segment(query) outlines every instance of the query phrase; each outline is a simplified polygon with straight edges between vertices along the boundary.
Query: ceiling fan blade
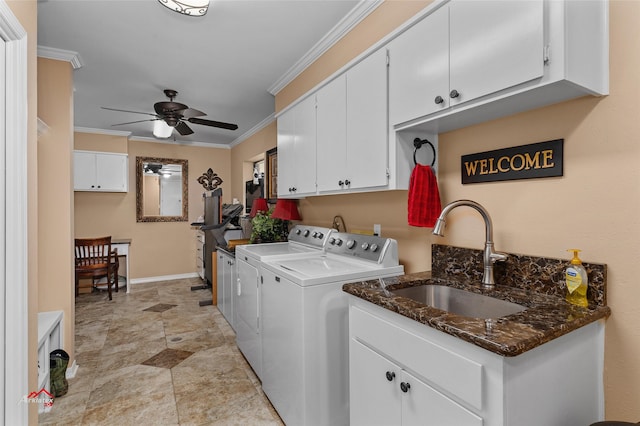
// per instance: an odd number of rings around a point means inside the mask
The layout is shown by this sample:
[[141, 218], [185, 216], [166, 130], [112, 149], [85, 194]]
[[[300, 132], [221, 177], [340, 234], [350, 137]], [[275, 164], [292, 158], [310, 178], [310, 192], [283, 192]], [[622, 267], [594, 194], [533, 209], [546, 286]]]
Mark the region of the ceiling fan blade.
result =
[[102, 109], [114, 111], [123, 112], [134, 113], [139, 114], [143, 114], [152, 116], [157, 117], [157, 115], [155, 114], [144, 112], [134, 111], [119, 109], [105, 107], [101, 107]]
[[192, 129], [183, 121], [180, 121], [175, 127], [176, 130], [183, 136], [189, 135], [194, 133]]
[[182, 111], [181, 112], [182, 116], [186, 119], [203, 116], [207, 115], [207, 114], [198, 110], [192, 108], [188, 108]]
[[152, 119], [140, 120], [128, 122], [123, 123], [113, 124], [110, 126], [117, 126], [131, 124], [144, 122], [151, 121], [155, 121], [160, 120], [157, 118]]
[[190, 118], [187, 120], [191, 123], [209, 126], [221, 128], [231, 130], [235, 130], [239, 127], [235, 124], [227, 123], [216, 121], [197, 118]]

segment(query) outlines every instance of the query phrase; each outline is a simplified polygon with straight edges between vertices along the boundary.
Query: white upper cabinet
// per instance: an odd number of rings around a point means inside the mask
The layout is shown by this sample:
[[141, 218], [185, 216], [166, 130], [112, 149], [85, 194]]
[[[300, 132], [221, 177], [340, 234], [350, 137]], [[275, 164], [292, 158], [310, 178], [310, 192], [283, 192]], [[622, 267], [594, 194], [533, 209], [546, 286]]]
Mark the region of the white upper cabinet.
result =
[[316, 99], [317, 103], [317, 177], [318, 191], [323, 192], [341, 190], [345, 187], [344, 183], [347, 164], [347, 99], [346, 74], [339, 76], [318, 91]]
[[454, 1], [443, 5], [390, 43], [390, 112], [392, 124], [398, 124], [485, 96], [543, 76], [543, 1]]
[[86, 151], [74, 151], [74, 191], [81, 191], [112, 192], [128, 192], [128, 156], [124, 154], [102, 152]]
[[386, 49], [379, 49], [347, 72], [347, 169], [343, 178], [350, 183], [345, 185], [352, 189], [358, 189], [387, 186], [388, 181], [388, 110], [387, 87], [387, 54]]
[[525, 1], [453, 1], [449, 4], [450, 80], [450, 89], [441, 96], [450, 98], [451, 106], [474, 99], [541, 77], [543, 73], [543, 0], [527, 0]]
[[317, 172], [319, 192], [359, 190], [375, 187], [383, 187], [387, 185], [388, 141], [387, 76], [387, 58], [385, 49], [381, 49], [369, 56], [349, 70], [317, 91]]
[[292, 198], [316, 193], [316, 125], [315, 94], [308, 97], [278, 117], [278, 197], [283, 198]]
[[608, 17], [606, 0], [580, 1], [535, 0], [519, 1], [472, 1], [452, 0], [431, 4], [409, 29], [390, 41], [389, 94], [390, 124], [397, 130], [411, 129], [440, 133], [585, 95], [608, 95]]

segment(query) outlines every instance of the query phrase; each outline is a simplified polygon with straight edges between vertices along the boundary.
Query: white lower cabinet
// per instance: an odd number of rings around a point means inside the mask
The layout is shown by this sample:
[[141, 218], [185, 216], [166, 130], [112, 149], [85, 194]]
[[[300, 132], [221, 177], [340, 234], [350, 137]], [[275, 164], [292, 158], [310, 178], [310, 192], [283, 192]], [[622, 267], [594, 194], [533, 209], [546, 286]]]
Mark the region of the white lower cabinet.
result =
[[246, 257], [237, 255], [237, 285], [235, 297], [236, 327], [236, 344], [251, 366], [258, 378], [262, 379], [262, 349], [260, 319], [261, 315], [260, 308], [259, 274], [258, 267], [250, 263], [252, 260]]
[[231, 327], [235, 330], [233, 294], [236, 280], [235, 263], [235, 257], [218, 249], [217, 254], [217, 306]]
[[437, 391], [393, 362], [357, 341], [352, 341], [349, 354], [359, 361], [352, 364], [350, 373], [351, 385], [351, 425], [422, 425], [426, 424], [460, 426], [468, 425], [479, 426], [483, 424], [482, 419]]
[[502, 426], [507, 425], [536, 426], [586, 425], [604, 420], [603, 391], [604, 327], [601, 321], [595, 322], [514, 357], [504, 357], [353, 296], [349, 296], [349, 334], [350, 420], [352, 425], [367, 425]]

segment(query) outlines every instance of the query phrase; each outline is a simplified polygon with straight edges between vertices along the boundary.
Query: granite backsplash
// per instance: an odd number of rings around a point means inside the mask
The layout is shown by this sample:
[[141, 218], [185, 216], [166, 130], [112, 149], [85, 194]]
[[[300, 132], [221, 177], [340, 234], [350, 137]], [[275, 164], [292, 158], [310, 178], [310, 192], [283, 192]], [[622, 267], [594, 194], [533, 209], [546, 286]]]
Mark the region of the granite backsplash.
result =
[[[497, 284], [564, 298], [565, 292], [565, 271], [569, 263], [571, 255], [567, 259], [550, 258], [508, 253], [507, 261], [494, 263], [494, 276]], [[464, 248], [445, 245], [432, 244], [432, 277], [453, 280], [468, 283], [480, 283], [483, 275], [483, 250]], [[588, 272], [589, 284], [587, 296], [590, 306], [606, 306], [606, 286], [607, 264], [582, 262]]]

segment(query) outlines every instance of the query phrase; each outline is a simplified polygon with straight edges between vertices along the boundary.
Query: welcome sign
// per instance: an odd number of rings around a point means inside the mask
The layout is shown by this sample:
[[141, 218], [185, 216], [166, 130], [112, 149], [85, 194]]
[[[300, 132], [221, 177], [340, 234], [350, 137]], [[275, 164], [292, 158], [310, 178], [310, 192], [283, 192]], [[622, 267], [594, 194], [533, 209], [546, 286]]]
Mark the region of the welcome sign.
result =
[[563, 139], [549, 141], [466, 155], [461, 157], [461, 166], [462, 184], [524, 179], [563, 176]]

